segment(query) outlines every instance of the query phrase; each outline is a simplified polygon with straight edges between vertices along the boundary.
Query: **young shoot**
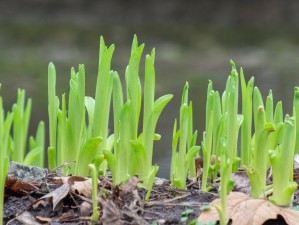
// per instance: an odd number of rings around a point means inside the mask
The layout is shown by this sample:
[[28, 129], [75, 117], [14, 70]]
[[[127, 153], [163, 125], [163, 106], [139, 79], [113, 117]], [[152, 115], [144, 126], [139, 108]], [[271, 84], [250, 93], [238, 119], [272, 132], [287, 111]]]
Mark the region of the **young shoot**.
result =
[[[253, 149], [251, 153], [252, 157], [250, 166], [246, 168], [250, 180], [251, 188], [251, 197], [264, 198], [266, 195], [266, 180], [267, 170], [269, 167], [269, 156], [268, 149], [275, 149], [278, 143], [278, 136], [281, 130], [281, 125], [275, 122], [275, 117], [273, 120], [273, 110], [272, 95], [270, 90], [266, 105], [268, 109], [265, 110], [261, 93], [257, 87], [255, 87], [253, 93], [253, 106], [254, 124], [255, 132], [252, 141]], [[279, 112], [275, 110], [275, 114]], [[270, 122], [274, 120], [274, 123]]]
[[251, 149], [252, 117], [252, 98], [254, 83], [254, 77], [251, 77], [246, 86], [245, 76], [244, 78], [244, 75], [242, 67], [240, 71], [240, 72], [242, 95], [242, 109], [243, 121], [241, 129], [241, 165], [244, 166], [249, 166], [251, 162]]
[[[220, 225], [225, 225], [228, 223], [228, 219], [226, 215], [227, 209], [227, 196], [230, 190], [229, 191], [231, 184], [231, 171], [228, 170], [231, 168], [231, 163], [228, 157], [229, 152], [227, 148], [226, 143], [227, 142], [224, 138], [220, 141], [222, 141], [222, 145], [220, 150], [221, 152], [221, 158], [222, 162], [220, 166], [220, 201], [221, 205], [214, 205], [214, 206], [217, 210], [219, 214], [220, 220]], [[223, 122], [220, 126], [221, 131], [223, 128]]]
[[[183, 92], [181, 105], [180, 110], [180, 126], [179, 130], [176, 130], [177, 125], [177, 121], [175, 119], [173, 134], [172, 153], [171, 168], [171, 172], [170, 177], [171, 183], [174, 187], [182, 189], [186, 189], [186, 180], [189, 172], [190, 174], [190, 166], [194, 166], [195, 157], [201, 147], [195, 145], [197, 132], [191, 132], [192, 126], [192, 102], [188, 103], [188, 90], [189, 86], [187, 82], [186, 83]], [[177, 145], [179, 141], [179, 149], [177, 153]]]
[[167, 104], [172, 99], [172, 95], [164, 95], [155, 101], [155, 70], [154, 66], [155, 50], [153, 49], [150, 55], [146, 55], [145, 66], [144, 88], [143, 92], [144, 100], [143, 120], [142, 127], [142, 133], [138, 135], [139, 120], [141, 108], [142, 92], [139, 74], [139, 66], [144, 46], [143, 44], [139, 46], [136, 35], [133, 40], [131, 55], [125, 74], [127, 98], [125, 104], [123, 97], [123, 90], [119, 76], [115, 71], [113, 74], [113, 107], [114, 129], [114, 148], [113, 152], [105, 150], [103, 152], [107, 161], [113, 177], [113, 181], [116, 185], [126, 180], [131, 176], [138, 175], [143, 182], [143, 186], [150, 190], [155, 176], [159, 167], [152, 165], [153, 145], [154, 140], [160, 139], [159, 135], [155, 134], [156, 125], [162, 111]]
[[48, 167], [50, 170], [55, 168], [57, 164], [56, 163], [56, 154], [57, 130], [57, 120], [59, 104], [59, 100], [57, 96], [56, 95], [56, 70], [54, 64], [50, 61], [48, 68], [48, 105], [49, 127], [49, 138], [50, 146], [49, 144], [47, 155], [48, 153]]
[[266, 127], [266, 116], [262, 97], [259, 89], [255, 86], [253, 96], [253, 104], [254, 126], [255, 128], [253, 157], [252, 161], [251, 166], [246, 168], [250, 180], [251, 188], [251, 197], [263, 198], [265, 191], [266, 187], [266, 183], [267, 163], [268, 159], [267, 140], [270, 133], [272, 127]]
[[[99, 61], [98, 74], [97, 78], [94, 108], [92, 130], [92, 137], [101, 137], [102, 141], [97, 148], [97, 154], [102, 155], [104, 149], [108, 150], [108, 126], [110, 110], [110, 106], [111, 98], [113, 83], [113, 71], [110, 70], [112, 57], [115, 47], [116, 46], [112, 45], [108, 48], [105, 44], [103, 37], [100, 37], [100, 46]], [[105, 160], [101, 165], [101, 170], [103, 174], [106, 174], [107, 164]]]
[[31, 112], [32, 102], [29, 98], [25, 106], [25, 91], [26, 90], [18, 89], [18, 93], [17, 102], [13, 105], [12, 110], [14, 116], [13, 117], [13, 131], [12, 138], [13, 142], [12, 146], [13, 146], [12, 152], [10, 157], [12, 161], [17, 161], [15, 162], [23, 163], [26, 153], [26, 147], [28, 136], [27, 138], [28, 133], [30, 117]]
[[206, 121], [205, 132], [203, 133], [202, 150], [204, 165], [201, 183], [201, 190], [204, 191], [208, 191], [209, 189], [207, 185], [208, 176], [211, 162], [212, 144], [213, 127], [214, 115], [214, 103], [215, 91], [214, 93], [212, 81], [209, 81], [209, 83], [207, 91], [206, 112]]
[[98, 174], [97, 167], [93, 164], [89, 164], [88, 167], [90, 168], [92, 177], [92, 202], [93, 210], [91, 218], [91, 222], [92, 224], [96, 224], [99, 218], [98, 206], [97, 202], [98, 194]]
[[289, 205], [292, 199], [294, 192], [297, 188], [298, 184], [293, 181], [293, 164], [295, 148], [295, 118], [287, 115], [284, 122], [281, 134], [281, 143], [274, 149], [269, 149], [270, 158], [270, 162], [272, 167], [273, 179], [273, 195], [269, 199], [274, 203], [278, 205], [284, 206]]

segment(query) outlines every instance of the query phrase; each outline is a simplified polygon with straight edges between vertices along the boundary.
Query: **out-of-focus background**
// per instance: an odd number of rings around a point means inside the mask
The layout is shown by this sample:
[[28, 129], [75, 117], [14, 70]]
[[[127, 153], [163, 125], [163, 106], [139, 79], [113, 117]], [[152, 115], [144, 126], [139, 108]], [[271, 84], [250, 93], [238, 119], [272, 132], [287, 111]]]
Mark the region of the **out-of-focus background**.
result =
[[[222, 93], [230, 68], [229, 60], [233, 59], [238, 67], [243, 66], [247, 80], [254, 74], [255, 82], [265, 97], [272, 88], [275, 102], [282, 99], [285, 111], [291, 114], [291, 108], [294, 86], [299, 85], [299, 1], [239, 1], [235, 0], [223, 1], [207, 1], [191, 0], [187, 1], [169, 0], [133, 1], [59, 0], [2, 0], [0, 4], [0, 73], [1, 91], [6, 109], [10, 111], [12, 103], [16, 100], [17, 88], [26, 88], [28, 97], [33, 99], [30, 133], [35, 132], [38, 121], [43, 120], [47, 123], [47, 65], [51, 60], [56, 65], [57, 75], [57, 92], [60, 97], [63, 92], [67, 92], [71, 66], [77, 67], [80, 62], [86, 65], [87, 95], [94, 96], [98, 59], [99, 36], [103, 35], [107, 44], [115, 43], [116, 48], [111, 69], [117, 70], [123, 79], [125, 68], [128, 62], [133, 35], [137, 34], [140, 43], [146, 43], [145, 53], [149, 53], [154, 46], [156, 50], [156, 97], [170, 93], [174, 94], [174, 98], [164, 110], [158, 123], [157, 132], [162, 135], [162, 139], [155, 143], [154, 161], [160, 165], [159, 176], [168, 177], [171, 153], [171, 140], [173, 123], [178, 114], [182, 89], [187, 80], [190, 85], [190, 98], [193, 102], [195, 126], [199, 131], [199, 141], [204, 128], [206, 90], [209, 78], [214, 81], [214, 88]], [[141, 77], [143, 77], [143, 66], [141, 66]]]

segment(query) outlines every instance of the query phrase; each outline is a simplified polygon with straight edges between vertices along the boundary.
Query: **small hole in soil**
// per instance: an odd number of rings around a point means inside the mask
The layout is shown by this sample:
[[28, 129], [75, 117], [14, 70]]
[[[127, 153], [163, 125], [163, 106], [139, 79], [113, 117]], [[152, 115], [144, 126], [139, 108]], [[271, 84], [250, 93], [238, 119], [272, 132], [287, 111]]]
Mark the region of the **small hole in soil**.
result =
[[278, 215], [277, 219], [274, 219], [268, 220], [264, 223], [262, 224], [265, 225], [288, 225], [282, 216]]

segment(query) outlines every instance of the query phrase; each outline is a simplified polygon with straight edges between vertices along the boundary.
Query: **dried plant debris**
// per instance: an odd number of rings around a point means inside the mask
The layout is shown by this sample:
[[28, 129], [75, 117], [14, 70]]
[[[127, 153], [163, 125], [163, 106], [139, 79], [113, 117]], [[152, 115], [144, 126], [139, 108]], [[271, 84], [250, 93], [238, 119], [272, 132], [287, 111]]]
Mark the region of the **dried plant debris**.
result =
[[30, 213], [27, 211], [24, 212], [15, 218], [18, 220], [18, 221], [25, 225], [42, 225], [42, 223], [38, 222], [34, 216]]
[[241, 192], [242, 192], [248, 195], [250, 194], [250, 184], [248, 176], [245, 170], [240, 170], [238, 171], [232, 175], [232, 179], [234, 180], [234, 191]]
[[33, 208], [35, 209], [41, 205], [44, 206], [46, 206], [49, 202], [52, 203], [53, 207], [53, 212], [56, 208], [68, 194], [70, 190], [70, 186], [68, 183], [64, 183], [63, 185], [53, 191], [49, 193], [37, 200], [32, 203]]
[[[149, 202], [145, 204], [144, 199], [146, 192], [143, 188], [138, 187], [140, 180], [135, 177], [131, 178], [124, 184], [117, 186], [113, 185], [108, 177], [99, 177], [98, 190], [98, 202], [100, 217], [98, 224], [103, 224], [107, 225], [114, 224], [150, 224], [154, 223], [163, 224], [180, 224], [182, 219], [187, 221], [183, 222], [187, 224], [196, 218], [199, 213], [199, 208], [202, 204], [206, 204], [216, 197], [214, 194], [198, 192], [198, 190], [178, 190], [171, 187], [169, 181], [165, 180], [154, 185], [152, 195]], [[46, 179], [46, 186], [53, 186], [45, 194], [33, 192], [25, 196], [9, 196], [6, 201], [5, 216], [5, 223], [10, 221], [10, 224], [32, 223], [39, 224], [85, 224], [90, 222], [92, 210], [91, 198], [89, 192], [91, 183], [89, 178], [71, 176], [69, 177], [58, 177]], [[185, 216], [187, 209], [193, 210]], [[11, 209], [16, 204], [15, 210]], [[23, 207], [19, 207], [20, 203]]]
[[91, 198], [92, 183], [92, 179], [90, 178], [85, 178], [76, 176], [73, 176], [69, 177], [59, 177], [53, 178], [58, 180], [60, 179], [64, 184], [67, 183], [70, 185], [70, 190], [73, 194], [74, 193], [85, 196], [87, 198]]
[[[266, 200], [252, 198], [243, 193], [239, 192], [233, 192], [228, 195], [227, 216], [232, 221], [232, 225], [237, 225], [241, 224], [246, 225], [261, 225], [269, 220], [277, 219], [281, 216], [287, 224], [299, 225], [299, 211], [293, 210], [292, 209], [279, 207]], [[206, 224], [213, 221], [219, 221], [219, 216], [218, 212], [215, 207], [211, 207], [201, 213], [198, 219], [199, 222]], [[216, 205], [220, 205], [220, 199], [217, 199], [211, 202], [211, 206]]]

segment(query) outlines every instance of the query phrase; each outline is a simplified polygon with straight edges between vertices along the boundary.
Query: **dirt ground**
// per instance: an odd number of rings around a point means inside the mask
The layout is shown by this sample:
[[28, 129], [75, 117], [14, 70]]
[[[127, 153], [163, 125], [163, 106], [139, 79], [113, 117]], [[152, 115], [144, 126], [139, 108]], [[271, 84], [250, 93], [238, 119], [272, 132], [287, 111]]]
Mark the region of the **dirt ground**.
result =
[[[46, 170], [33, 167], [24, 167], [15, 163], [10, 168], [6, 183], [4, 211], [4, 224], [30, 224], [34, 225], [45, 224], [91, 224], [92, 204], [88, 180], [86, 178], [71, 176], [67, 178], [56, 178], [60, 173], [46, 173]], [[197, 219], [202, 209], [219, 196], [216, 184], [210, 192], [205, 192], [199, 191], [198, 181], [188, 181], [187, 190], [178, 190], [172, 187], [167, 179], [156, 178], [150, 198], [148, 202], [144, 201], [146, 193], [145, 189], [138, 187], [139, 180], [136, 177], [130, 178], [126, 184], [119, 186], [113, 185], [110, 177], [100, 177], [98, 188], [98, 202], [100, 217], [98, 221], [92, 224], [114, 225], [129, 224], [150, 224], [154, 225], [165, 224], [189, 224], [187, 225], [197, 224]], [[267, 225], [279, 224], [281, 225], [286, 224], [281, 217], [277, 220], [270, 220], [265, 223]], [[239, 186], [235, 186], [235, 189], [239, 190], [243, 183], [241, 182]], [[296, 192], [294, 202], [298, 201]]]

